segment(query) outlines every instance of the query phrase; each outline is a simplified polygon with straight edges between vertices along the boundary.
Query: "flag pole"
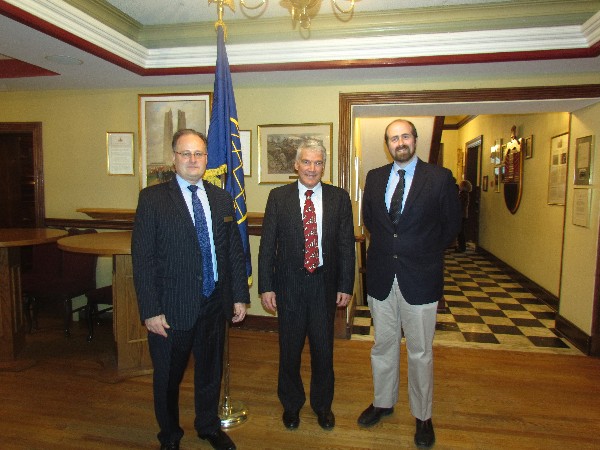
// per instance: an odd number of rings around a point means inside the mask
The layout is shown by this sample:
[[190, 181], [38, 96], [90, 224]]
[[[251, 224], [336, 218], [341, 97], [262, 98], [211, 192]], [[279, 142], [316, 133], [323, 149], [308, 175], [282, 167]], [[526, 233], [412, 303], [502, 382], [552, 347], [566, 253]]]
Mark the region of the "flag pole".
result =
[[[220, 135], [220, 131], [227, 135], [223, 141], [231, 142], [229, 124], [233, 116], [237, 124], [237, 113], [230, 117], [231, 111], [227, 111], [226, 119], [227, 127], [222, 123], [212, 126], [213, 120], [218, 117], [214, 113], [216, 108], [220, 108], [219, 102], [224, 101], [227, 96], [223, 89], [216, 89], [219, 82], [219, 66], [221, 59], [225, 58], [227, 69], [229, 75], [228, 63], [226, 61], [226, 53], [224, 49], [224, 42], [226, 38], [226, 26], [223, 19], [224, 6], [228, 6], [235, 13], [235, 5], [232, 0], [208, 0], [208, 4], [217, 3], [218, 13], [218, 20], [215, 24], [215, 29], [223, 28], [223, 40], [219, 35], [219, 46], [217, 62], [215, 69], [215, 87], [211, 125], [209, 129], [208, 143], [218, 142], [217, 148], [222, 147], [219, 137], [214, 141], [215, 134], [211, 135], [211, 131]], [[244, 423], [248, 417], [248, 410], [242, 402], [232, 400], [230, 396], [230, 374], [229, 351], [230, 340], [229, 333], [231, 324], [227, 320], [224, 339], [223, 358], [223, 389], [221, 403], [219, 407], [219, 416], [222, 428], [230, 428]], [[218, 170], [214, 175], [220, 174], [217, 179], [221, 182], [222, 187], [227, 187], [225, 176], [234, 176], [234, 168], [228, 163], [227, 175]], [[236, 131], [237, 138], [239, 142], [239, 131]], [[221, 42], [223, 46], [223, 50], [221, 55]], [[236, 209], [240, 209], [237, 202]], [[235, 106], [233, 102], [233, 109], [235, 112]]]

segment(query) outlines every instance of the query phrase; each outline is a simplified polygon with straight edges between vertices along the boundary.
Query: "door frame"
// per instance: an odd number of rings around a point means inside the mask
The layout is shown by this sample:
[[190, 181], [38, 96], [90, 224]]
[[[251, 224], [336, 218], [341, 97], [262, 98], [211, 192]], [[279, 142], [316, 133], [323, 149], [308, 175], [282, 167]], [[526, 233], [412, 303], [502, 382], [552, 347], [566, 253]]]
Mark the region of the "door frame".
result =
[[0, 125], [0, 134], [26, 133], [30, 133], [32, 137], [33, 149], [34, 180], [35, 210], [35, 227], [45, 227], [45, 208], [44, 185], [43, 155], [42, 136], [42, 122], [2, 122]]

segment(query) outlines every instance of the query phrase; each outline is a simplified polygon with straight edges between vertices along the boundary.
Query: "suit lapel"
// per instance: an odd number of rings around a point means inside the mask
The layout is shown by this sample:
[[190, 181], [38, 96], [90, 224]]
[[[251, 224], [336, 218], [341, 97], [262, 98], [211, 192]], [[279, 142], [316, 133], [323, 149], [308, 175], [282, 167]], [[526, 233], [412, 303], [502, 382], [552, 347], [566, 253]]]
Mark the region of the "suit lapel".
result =
[[426, 183], [428, 177], [426, 169], [425, 171], [425, 166], [419, 158], [416, 165], [415, 171], [409, 192], [408, 193], [405, 204], [403, 208], [402, 216], [407, 213], [419, 195]]
[[392, 167], [393, 164], [389, 164], [379, 169], [382, 171], [381, 176], [374, 177], [374, 183], [373, 187], [374, 197], [377, 200], [376, 206], [377, 210], [373, 212], [387, 217], [387, 222], [390, 227], [393, 227], [385, 201], [385, 198], [387, 186]]

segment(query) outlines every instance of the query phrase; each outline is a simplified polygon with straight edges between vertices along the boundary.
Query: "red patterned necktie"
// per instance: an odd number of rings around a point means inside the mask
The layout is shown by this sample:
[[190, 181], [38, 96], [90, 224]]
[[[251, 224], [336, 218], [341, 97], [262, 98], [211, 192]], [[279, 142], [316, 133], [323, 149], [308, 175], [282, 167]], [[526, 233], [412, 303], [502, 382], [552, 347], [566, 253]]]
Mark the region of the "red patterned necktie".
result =
[[305, 251], [304, 268], [311, 273], [319, 266], [319, 257], [318, 240], [316, 214], [314, 204], [311, 198], [313, 191], [308, 189], [305, 194], [306, 198], [303, 211], [303, 224], [305, 243]]

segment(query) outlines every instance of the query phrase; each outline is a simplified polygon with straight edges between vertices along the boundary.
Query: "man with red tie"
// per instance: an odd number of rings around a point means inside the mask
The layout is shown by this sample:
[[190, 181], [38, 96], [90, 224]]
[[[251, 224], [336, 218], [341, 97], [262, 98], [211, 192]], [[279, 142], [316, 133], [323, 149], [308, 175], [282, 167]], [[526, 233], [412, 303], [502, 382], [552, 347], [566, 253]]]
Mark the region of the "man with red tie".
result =
[[346, 307], [352, 296], [355, 270], [355, 254], [352, 209], [348, 193], [339, 187], [321, 183], [326, 161], [326, 152], [320, 140], [309, 139], [301, 142], [297, 149], [294, 167], [298, 174], [299, 181], [272, 190], [269, 195], [264, 216], [259, 253], [259, 271], [258, 288], [264, 308], [278, 314], [280, 355], [279, 360], [278, 395], [284, 409], [282, 420], [287, 429], [296, 429], [300, 422], [299, 413], [306, 399], [300, 372], [302, 352], [307, 335], [309, 340], [312, 371], [311, 375], [310, 404], [322, 428], [328, 430], [334, 427], [335, 419], [331, 408], [334, 392], [333, 349], [335, 307]]

